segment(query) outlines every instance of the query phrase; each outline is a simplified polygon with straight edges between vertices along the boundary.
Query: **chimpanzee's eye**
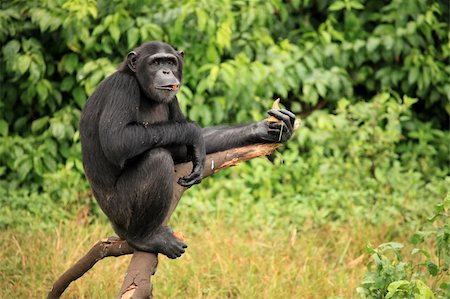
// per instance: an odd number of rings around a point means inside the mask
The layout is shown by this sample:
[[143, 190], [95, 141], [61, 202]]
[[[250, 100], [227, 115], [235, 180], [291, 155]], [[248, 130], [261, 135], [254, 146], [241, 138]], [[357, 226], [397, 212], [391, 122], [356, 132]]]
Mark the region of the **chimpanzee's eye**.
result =
[[168, 64], [171, 66], [175, 65], [173, 64], [175, 63], [171, 60], [168, 60]]

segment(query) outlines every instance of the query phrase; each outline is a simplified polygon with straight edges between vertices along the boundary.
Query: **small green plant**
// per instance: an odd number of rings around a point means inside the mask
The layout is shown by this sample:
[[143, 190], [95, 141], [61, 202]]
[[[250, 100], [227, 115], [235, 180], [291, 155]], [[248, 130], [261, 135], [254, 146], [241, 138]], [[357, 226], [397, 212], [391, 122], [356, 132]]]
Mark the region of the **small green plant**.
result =
[[[376, 248], [368, 246], [368, 250], [371, 254], [372, 261], [368, 265], [368, 270], [365, 277], [357, 291], [363, 298], [446, 298], [449, 291], [449, 283], [443, 280], [448, 274], [450, 263], [449, 247], [450, 229], [448, 222], [450, 209], [450, 196], [447, 196], [445, 200], [436, 206], [435, 215], [426, 221], [425, 230], [419, 230], [412, 237], [410, 242], [414, 245], [418, 245], [428, 241], [433, 243], [436, 251], [433, 253], [421, 248], [414, 248], [411, 252], [409, 260], [405, 260], [401, 253], [403, 246], [402, 244], [393, 242], [382, 244]], [[415, 257], [420, 254], [422, 257]]]

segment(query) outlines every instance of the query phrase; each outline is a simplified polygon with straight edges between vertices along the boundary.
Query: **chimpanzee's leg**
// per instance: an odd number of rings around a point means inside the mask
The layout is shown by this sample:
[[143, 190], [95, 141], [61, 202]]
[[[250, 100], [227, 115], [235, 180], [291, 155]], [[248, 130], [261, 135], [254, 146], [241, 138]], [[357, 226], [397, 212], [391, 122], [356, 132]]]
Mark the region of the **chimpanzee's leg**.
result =
[[119, 211], [112, 212], [110, 218], [116, 231], [120, 237], [126, 239], [131, 245], [139, 250], [156, 253], [162, 253], [171, 258], [175, 258], [181, 256], [184, 252], [187, 245], [179, 240], [173, 235], [173, 231], [167, 226], [161, 226], [168, 212], [171, 202], [173, 190], [174, 174], [174, 163], [170, 153], [164, 149], [159, 148], [151, 150], [144, 154], [138, 159], [129, 164], [119, 178], [116, 185], [116, 194], [115, 198], [111, 199], [116, 201], [113, 205], [118, 207]]

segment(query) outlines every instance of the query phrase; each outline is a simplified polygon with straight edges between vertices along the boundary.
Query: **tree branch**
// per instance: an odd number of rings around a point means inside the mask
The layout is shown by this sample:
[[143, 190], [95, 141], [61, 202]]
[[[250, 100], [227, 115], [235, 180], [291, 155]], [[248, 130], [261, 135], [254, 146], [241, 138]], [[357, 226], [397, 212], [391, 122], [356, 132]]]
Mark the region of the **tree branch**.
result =
[[[133, 253], [133, 255], [120, 291], [117, 297], [121, 299], [136, 298], [152, 298], [152, 288], [150, 280], [151, 275], [155, 274], [158, 261], [157, 254], [138, 251], [134, 251], [125, 240], [121, 240], [116, 237], [110, 237], [110, 238], [98, 241], [83, 257], [63, 274], [54, 284], [47, 298], [52, 299], [59, 298], [68, 286], [72, 282], [79, 278], [90, 269], [100, 260], [106, 257], [112, 256], [116, 257]], [[220, 170], [233, 166], [250, 159], [271, 154], [281, 144], [257, 144], [228, 150], [207, 155], [205, 164], [204, 177], [209, 176]], [[175, 170], [173, 195], [170, 209], [164, 223], [167, 224], [183, 193], [187, 189], [176, 183], [179, 177], [189, 174], [192, 169], [192, 162], [175, 165]]]
[[85, 255], [62, 275], [54, 284], [47, 298], [59, 298], [71, 282], [75, 281], [83, 275], [95, 265], [100, 260], [106, 257], [112, 256], [116, 257], [133, 253], [134, 249], [129, 246], [127, 242], [116, 237], [109, 237], [109, 238], [98, 241]]

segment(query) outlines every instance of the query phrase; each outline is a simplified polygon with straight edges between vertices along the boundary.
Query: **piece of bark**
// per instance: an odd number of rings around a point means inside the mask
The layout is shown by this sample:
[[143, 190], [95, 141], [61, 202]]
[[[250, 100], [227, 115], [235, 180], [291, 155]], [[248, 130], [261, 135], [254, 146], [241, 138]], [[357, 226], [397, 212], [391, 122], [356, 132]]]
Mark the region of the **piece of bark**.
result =
[[[126, 241], [111, 237], [106, 240], [102, 240], [96, 243], [87, 254], [61, 276], [54, 284], [48, 295], [49, 299], [59, 298], [72, 281], [76, 280], [94, 266], [97, 261], [109, 256], [118, 256], [134, 253], [120, 291], [116, 298], [125, 299], [142, 299], [152, 298], [152, 286], [150, 280], [151, 275], [155, 274], [158, 261], [157, 254], [132, 250]], [[241, 162], [261, 156], [265, 156], [270, 154], [281, 144], [257, 144], [233, 149], [207, 155], [205, 163], [204, 173], [204, 177], [209, 176], [216, 172], [229, 167], [237, 165]], [[178, 178], [190, 173], [192, 169], [192, 162], [175, 165], [175, 170], [173, 194], [170, 210], [163, 224], [167, 224], [181, 197], [186, 188], [177, 183]]]

